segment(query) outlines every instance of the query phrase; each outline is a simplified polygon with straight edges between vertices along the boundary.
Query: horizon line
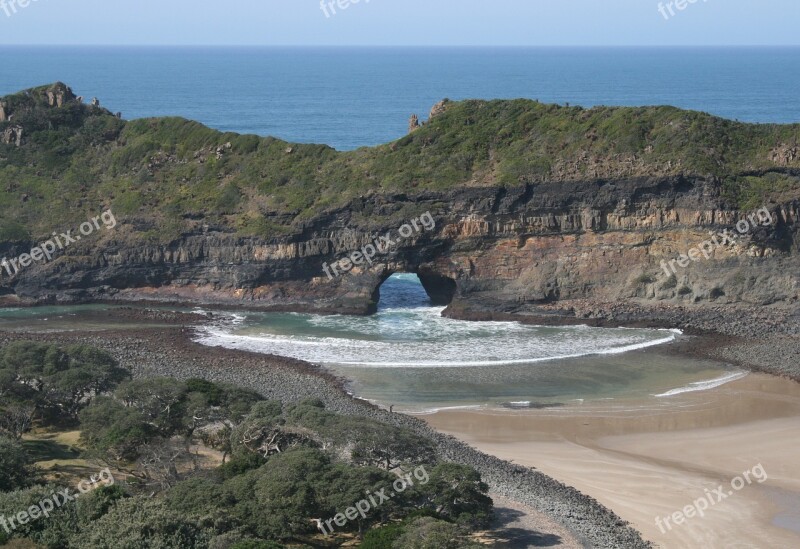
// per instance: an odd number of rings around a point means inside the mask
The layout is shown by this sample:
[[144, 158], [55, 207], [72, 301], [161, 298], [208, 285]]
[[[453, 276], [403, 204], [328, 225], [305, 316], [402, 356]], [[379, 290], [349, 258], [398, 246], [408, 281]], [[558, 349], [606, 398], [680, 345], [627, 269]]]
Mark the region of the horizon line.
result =
[[551, 45], [543, 44], [536, 45], [494, 44], [423, 44], [419, 45], [403, 44], [266, 44], [112, 44], [99, 43], [79, 44], [60, 43], [14, 44], [0, 43], [0, 47], [140, 47], [144, 48], [157, 47], [196, 48], [333, 48], [501, 48], [648, 48], [655, 49], [678, 48], [798, 48], [800, 44], [571, 44], [555, 44]]

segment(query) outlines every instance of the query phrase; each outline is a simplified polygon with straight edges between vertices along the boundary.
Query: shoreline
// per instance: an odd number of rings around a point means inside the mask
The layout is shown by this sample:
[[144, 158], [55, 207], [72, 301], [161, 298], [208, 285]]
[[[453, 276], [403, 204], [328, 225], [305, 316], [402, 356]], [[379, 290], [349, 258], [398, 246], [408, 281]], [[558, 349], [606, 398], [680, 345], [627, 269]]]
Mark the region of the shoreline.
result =
[[410, 429], [432, 440], [441, 459], [470, 465], [480, 472], [492, 493], [527, 509], [539, 524], [555, 524], [556, 533], [548, 532], [566, 548], [586, 546], [609, 548], [624, 547], [634, 549], [651, 547], [637, 532], [611, 511], [593, 499], [533, 468], [516, 465], [477, 450], [451, 436], [435, 431], [426, 422], [409, 415], [390, 412], [347, 394], [340, 379], [311, 364], [287, 358], [202, 346], [191, 341], [191, 330], [179, 323], [173, 327], [77, 332], [29, 333], [0, 331], [0, 345], [22, 340], [40, 341], [66, 345], [80, 343], [96, 346], [109, 352], [137, 378], [167, 376], [183, 379], [199, 377], [255, 389], [267, 398], [293, 402], [312, 397], [321, 399], [330, 410], [346, 415], [368, 417]]
[[[473, 442], [458, 439], [445, 429], [434, 429], [426, 416], [391, 413], [347, 392], [347, 380], [332, 374], [322, 367], [294, 359], [201, 345], [192, 341], [194, 327], [206, 321], [214, 315], [176, 313], [131, 307], [98, 313], [99, 317], [120, 319], [120, 311], [125, 324], [156, 320], [165, 326], [160, 328], [130, 328], [89, 331], [34, 333], [0, 331], [0, 345], [16, 340], [37, 340], [62, 344], [85, 343], [106, 349], [137, 377], [169, 376], [179, 378], [198, 377], [227, 382], [255, 389], [266, 397], [291, 402], [310, 397], [321, 398], [330, 409], [344, 414], [370, 417], [411, 429], [433, 440], [442, 458], [474, 466], [490, 486], [492, 493], [529, 509], [545, 524], [554, 522], [571, 534], [571, 540], [560, 536], [565, 546], [626, 547], [634, 548], [651, 546], [636, 529], [613, 511], [607, 502], [596, 498], [578, 482], [571, 483], [547, 472], [537, 460], [522, 464], [516, 455], [505, 456], [486, 447], [473, 448]], [[726, 334], [704, 334], [680, 337], [674, 342], [656, 347], [663, 353], [676, 356], [718, 360], [727, 353], [742, 360], [746, 370], [756, 372], [761, 368], [745, 364], [747, 350], [758, 343]], [[785, 377], [797, 380], [797, 376], [790, 372]]]
[[[473, 309], [446, 307], [441, 315], [457, 320], [518, 322], [522, 324], [546, 326], [567, 326], [584, 325], [592, 327], [680, 330], [685, 338], [658, 347], [664, 349], [675, 348], [680, 355], [725, 362], [749, 371], [764, 373], [800, 382], [800, 312], [778, 307], [759, 308], [734, 305], [724, 306], [688, 306], [660, 303], [617, 302], [611, 303], [584, 299], [563, 301], [547, 305], [538, 305], [514, 311], [494, 311], [483, 308]], [[17, 308], [24, 309], [48, 306], [109, 305], [134, 320], [149, 312], [163, 319], [180, 315], [185, 317], [182, 325], [193, 325], [221, 312], [229, 312], [235, 309], [252, 312], [283, 312], [331, 315], [370, 316], [364, 313], [338, 309], [322, 311], [312, 310], [303, 305], [268, 308], [254, 305], [183, 300], [110, 300], [67, 303], [39, 303], [11, 304], [0, 295], [0, 308]], [[203, 308], [207, 314], [162, 311], [161, 307]]]

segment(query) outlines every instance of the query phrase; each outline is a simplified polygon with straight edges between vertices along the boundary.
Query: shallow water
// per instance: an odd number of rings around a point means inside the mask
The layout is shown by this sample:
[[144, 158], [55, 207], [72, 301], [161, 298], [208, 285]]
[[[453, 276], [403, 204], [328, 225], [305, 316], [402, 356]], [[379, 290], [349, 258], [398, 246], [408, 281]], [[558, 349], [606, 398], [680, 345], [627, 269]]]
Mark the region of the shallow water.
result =
[[596, 354], [615, 354], [673, 341], [677, 333], [669, 330], [609, 329], [580, 326], [555, 328], [523, 325], [515, 322], [476, 322], [460, 321], [442, 317], [443, 307], [432, 306], [416, 275], [396, 274], [384, 284], [377, 314], [369, 317], [325, 316], [306, 314], [245, 313], [206, 328], [200, 341], [204, 343], [286, 356], [328, 365], [394, 368], [445, 368], [490, 366], [529, 365], [536, 362]]
[[150, 328], [167, 326], [171, 324], [155, 322], [133, 322], [128, 318], [121, 316], [115, 318], [113, 311], [121, 306], [97, 305], [50, 306], [15, 308], [0, 308], [0, 331], [40, 333], [57, 332], [72, 332], [85, 331], [89, 332], [118, 329]]
[[[675, 330], [662, 330], [590, 328], [585, 326], [555, 327], [528, 326], [513, 322], [466, 322], [441, 317], [442, 308], [431, 305], [416, 275], [396, 274], [382, 286], [378, 314], [369, 317], [325, 316], [308, 314], [244, 312], [215, 313], [214, 320], [199, 328], [194, 339], [203, 344], [292, 357], [320, 364], [349, 381], [348, 388], [354, 395], [403, 411], [421, 413], [451, 407], [487, 407], [538, 408], [607, 400], [609, 405], [625, 407], [627, 401], [646, 399], [657, 407], [670, 406], [672, 396], [709, 389], [746, 375], [719, 363], [685, 358], [667, 352], [669, 344], [682, 336]], [[0, 309], [0, 330], [22, 332], [97, 331], [111, 329], [158, 327], [164, 324], [136, 321], [113, 312], [119, 307], [104, 305]]]
[[368, 317], [329, 316], [277, 313], [240, 313], [201, 329], [196, 340], [207, 345], [289, 356], [323, 365], [350, 381], [349, 388], [355, 395], [402, 410], [418, 412], [447, 407], [470, 406], [550, 406], [587, 400], [653, 397], [662, 401], [682, 392], [704, 390], [744, 375], [713, 362], [689, 360], [656, 352], [641, 351], [673, 342], [680, 334], [672, 330], [590, 328], [585, 326], [555, 327], [528, 326], [513, 322], [466, 322], [441, 317], [442, 308], [431, 305], [416, 275], [396, 274], [383, 285], [378, 314]]

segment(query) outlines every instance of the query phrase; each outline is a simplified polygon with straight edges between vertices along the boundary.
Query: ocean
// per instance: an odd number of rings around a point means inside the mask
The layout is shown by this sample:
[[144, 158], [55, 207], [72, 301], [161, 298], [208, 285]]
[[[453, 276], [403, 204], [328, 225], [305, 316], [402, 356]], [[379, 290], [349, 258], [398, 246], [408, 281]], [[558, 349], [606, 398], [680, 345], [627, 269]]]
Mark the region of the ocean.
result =
[[76, 93], [88, 99], [98, 96], [102, 105], [128, 119], [159, 116], [182, 116], [221, 130], [272, 136], [295, 142], [327, 144], [342, 151], [389, 142], [405, 135], [412, 112], [426, 118], [431, 106], [443, 98], [462, 99], [528, 98], [563, 104], [640, 106], [667, 104], [749, 122], [770, 123], [800, 122], [800, 48], [284, 48], [0, 47], [0, 95], [60, 80], [71, 86]]

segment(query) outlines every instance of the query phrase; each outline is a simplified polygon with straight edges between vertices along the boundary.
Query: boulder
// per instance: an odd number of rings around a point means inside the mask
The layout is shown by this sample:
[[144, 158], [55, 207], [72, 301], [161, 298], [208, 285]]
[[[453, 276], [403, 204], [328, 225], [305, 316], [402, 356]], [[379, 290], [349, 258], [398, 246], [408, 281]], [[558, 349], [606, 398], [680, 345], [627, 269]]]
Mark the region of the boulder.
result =
[[443, 99], [443, 100], [435, 104], [432, 108], [429, 115], [429, 121], [436, 117], [445, 112], [450, 101], [449, 99]]
[[414, 131], [420, 127], [420, 123], [419, 118], [416, 114], [412, 114], [409, 121], [409, 133], [413, 132]]
[[23, 133], [23, 128], [20, 126], [13, 126], [6, 128], [0, 137], [0, 141], [4, 144], [13, 144], [17, 146], [17, 147], [21, 146]]

